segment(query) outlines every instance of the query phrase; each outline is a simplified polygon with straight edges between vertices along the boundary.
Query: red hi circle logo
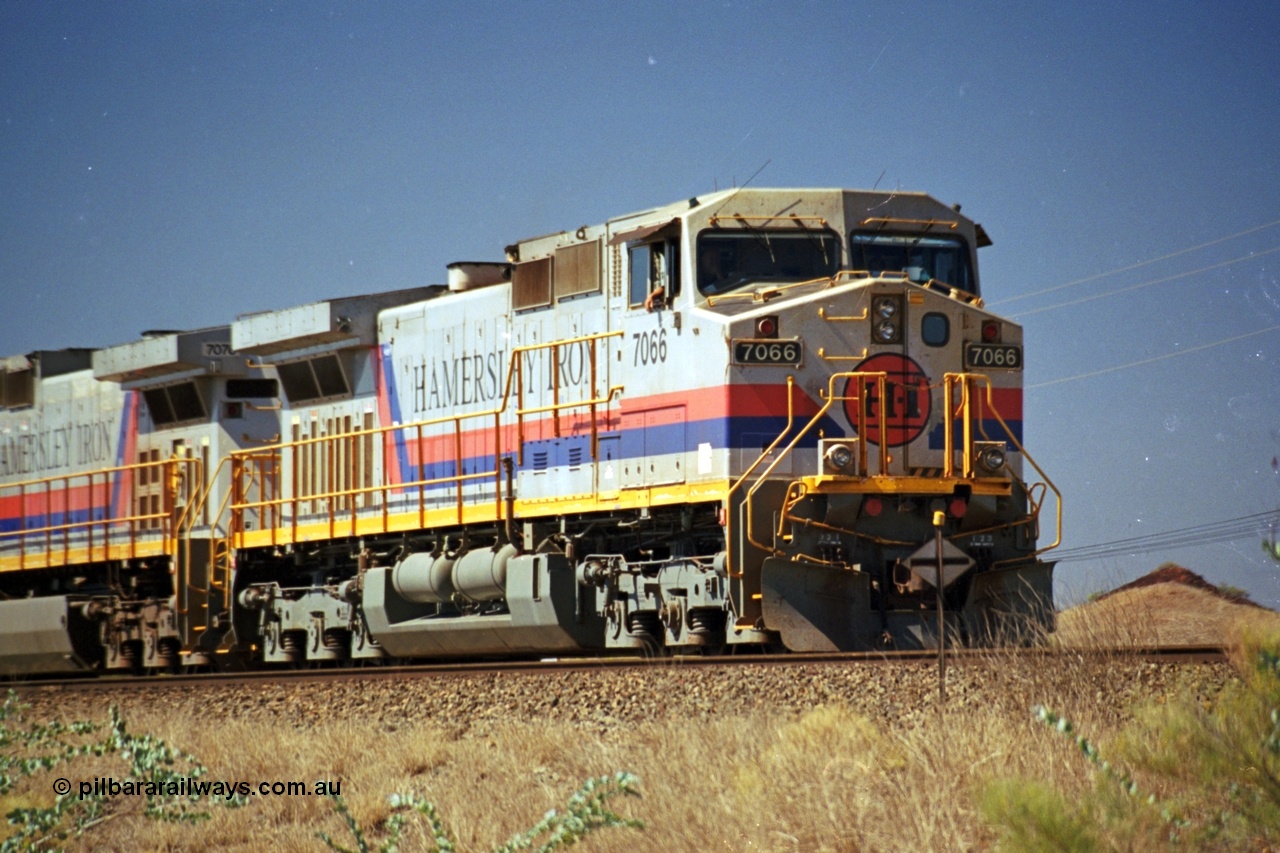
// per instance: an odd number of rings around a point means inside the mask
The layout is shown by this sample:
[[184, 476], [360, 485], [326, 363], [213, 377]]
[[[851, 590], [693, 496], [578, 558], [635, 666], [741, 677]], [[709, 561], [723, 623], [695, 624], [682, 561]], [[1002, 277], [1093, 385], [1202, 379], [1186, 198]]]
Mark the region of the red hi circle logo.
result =
[[854, 370], [858, 372], [882, 372], [886, 374], [884, 399], [880, 400], [876, 378], [851, 377], [846, 384], [844, 406], [846, 415], [856, 431], [859, 408], [865, 412], [867, 434], [864, 439], [871, 444], [879, 445], [882, 432], [887, 446], [898, 447], [912, 442], [922, 433], [929, 419], [932, 401], [928, 379], [920, 365], [910, 358], [896, 353], [884, 353], [865, 359]]

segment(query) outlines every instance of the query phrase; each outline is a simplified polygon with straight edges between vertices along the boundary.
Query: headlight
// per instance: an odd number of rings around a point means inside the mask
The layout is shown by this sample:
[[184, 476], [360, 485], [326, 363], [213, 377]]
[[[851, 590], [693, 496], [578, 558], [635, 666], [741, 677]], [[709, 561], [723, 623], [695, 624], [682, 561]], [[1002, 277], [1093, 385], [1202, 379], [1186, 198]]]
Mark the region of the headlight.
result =
[[874, 297], [871, 306], [872, 335], [874, 343], [881, 344], [897, 343], [901, 339], [902, 329], [900, 323], [903, 313], [902, 297], [898, 295], [882, 294]]

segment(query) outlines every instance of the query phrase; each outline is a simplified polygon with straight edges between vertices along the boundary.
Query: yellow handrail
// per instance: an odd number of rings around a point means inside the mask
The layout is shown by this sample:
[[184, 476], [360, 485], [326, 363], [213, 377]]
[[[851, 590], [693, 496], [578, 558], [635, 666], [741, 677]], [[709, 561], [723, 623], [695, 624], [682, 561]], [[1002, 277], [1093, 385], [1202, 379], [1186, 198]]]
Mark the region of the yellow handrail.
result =
[[[795, 382], [794, 376], [787, 375], [787, 422], [783, 429], [768, 447], [763, 450], [757, 458], [738, 479], [731, 484], [725, 495], [725, 506], [728, 511], [732, 496], [742, 484], [761, 463], [778, 445], [791, 429], [794, 421], [794, 410], [793, 393]], [[735, 572], [732, 559], [733, 549], [732, 537], [726, 537], [726, 558], [725, 563], [730, 577], [740, 577], [744, 574], [742, 570]]]
[[[1047, 492], [1051, 490], [1056, 497], [1057, 533], [1053, 542], [1030, 555], [997, 562], [993, 566], [1017, 562], [1039, 555], [1060, 545], [1062, 509], [1060, 492], [1021, 444], [995, 405], [992, 384], [985, 374], [949, 373], [944, 375], [944, 464], [942, 476], [946, 479], [968, 479], [974, 477], [974, 425], [986, 437], [981, 418], [992, 417], [998, 422], [1012, 445], [1043, 479], [1043, 483], [1030, 486], [1020, 478], [1014, 477], [1026, 495], [1029, 504], [1027, 516], [1016, 521], [976, 531], [964, 531], [955, 538], [962, 538], [993, 530], [1023, 525], [1037, 525]], [[882, 372], [844, 372], [830, 375], [824, 403], [752, 484], [739, 511], [746, 517], [742, 524], [747, 542], [761, 550], [777, 554], [776, 545], [756, 541], [754, 537], [754, 497], [773, 471], [826, 414], [835, 402], [854, 398], [836, 394], [836, 380], [857, 378], [859, 393], [868, 379], [876, 380], [878, 398], [885, 399], [887, 374]], [[892, 478], [888, 471], [889, 456], [885, 438], [886, 422], [879, 423], [879, 473], [870, 474], [867, 441], [857, 441], [857, 477]], [[743, 483], [778, 446], [793, 427], [794, 415], [791, 400], [792, 377], [788, 377], [788, 421], [781, 433], [731, 486], [726, 495], [726, 502]], [[784, 498], [776, 533], [780, 535], [789, 521], [799, 521], [808, 526], [859, 535], [853, 531], [847, 531], [807, 519], [794, 519], [789, 512], [805, 494], [794, 489], [804, 481], [794, 481]], [[956, 439], [954, 421], [957, 413], [961, 421], [962, 470], [958, 475], [955, 469]], [[858, 405], [855, 425], [857, 436], [867, 436], [867, 406]], [[733, 565], [731, 541], [726, 543], [730, 577], [741, 577], [745, 567]], [[977, 383], [985, 384], [984, 412], [975, 412]], [[959, 413], [955, 405], [955, 390], [960, 390]]]
[[[220, 521], [227, 508], [229, 493], [223, 495], [223, 503], [213, 515], [209, 523], [211, 545], [208, 566], [208, 587], [198, 587], [190, 581], [191, 534], [208, 505], [209, 498], [214, 492], [215, 486], [222, 471], [231, 461], [229, 457], [222, 457], [210, 476], [201, 476], [203, 487], [188, 504], [179, 522], [177, 535], [181, 541], [185, 559], [179, 564], [185, 568], [186, 574], [178, 576], [175, 583], [176, 608], [179, 615], [184, 616], [189, 614], [190, 591], [194, 591], [207, 596], [219, 588], [216, 581], [218, 543], [226, 541], [220, 534]], [[223, 589], [230, 590], [229, 565], [227, 571], [228, 577]]]
[[[963, 382], [965, 406], [969, 405], [969, 386], [980, 381], [986, 388], [985, 400], [988, 412], [998, 421], [1011, 443], [1042, 479], [1045, 487], [1055, 494], [1056, 529], [1055, 538], [1050, 545], [1037, 549], [1028, 557], [1035, 557], [1060, 546], [1062, 534], [1062, 498], [1060, 492], [1040, 466], [1015, 437], [1013, 432], [995, 406], [990, 378], [983, 374], [961, 373], [949, 373], [944, 376], [947, 387], [947, 398], [949, 402], [951, 384]], [[1034, 522], [1037, 526], [1044, 498], [1039, 501], [1034, 500], [1034, 488], [1029, 486], [1020, 478], [1015, 478], [1020, 483], [1032, 508], [1027, 519], [1018, 524]], [[971, 470], [970, 442], [965, 443], [965, 470]], [[947, 445], [949, 449], [951, 439], [950, 408], [948, 402]], [[1024, 557], [995, 562], [992, 567], [1013, 562], [1020, 562]], [[972, 535], [979, 531], [966, 531], [965, 535]], [[966, 408], [966, 434], [969, 416]]]
[[[828, 378], [828, 386], [825, 402], [812, 417], [807, 425], [791, 440], [783, 451], [756, 480], [746, 495], [746, 530], [748, 542], [756, 548], [776, 553], [776, 549], [771, 545], [756, 542], [752, 537], [752, 515], [753, 497], [774, 469], [795, 447], [798, 442], [822, 419], [837, 400], [843, 401], [850, 398], [835, 393], [835, 381], [840, 378], [865, 380], [873, 378], [876, 382], [878, 399], [885, 400], [887, 379], [887, 373], [882, 371], [851, 371], [831, 374]], [[888, 470], [888, 451], [885, 439], [886, 421], [882, 420], [879, 425], [880, 435], [879, 447], [880, 451], [879, 467], [880, 475], [886, 475]], [[867, 436], [867, 406], [860, 404], [857, 408], [857, 422], [855, 426], [859, 436]], [[858, 442], [858, 469], [863, 475], [867, 475], [868, 467], [866, 440]], [[863, 386], [860, 380], [857, 387], [861, 396]]]
[[[417, 490], [419, 522], [425, 526], [427, 508], [425, 491], [428, 487], [451, 483], [456, 487], [456, 519], [461, 524], [465, 507], [463, 487], [466, 483], [492, 477], [495, 489], [494, 516], [499, 522], [504, 519], [502, 469], [505, 431], [514, 428], [516, 452], [522, 456], [524, 443], [524, 417], [530, 415], [551, 413], [554, 435], [561, 435], [561, 414], [572, 409], [589, 408], [592, 459], [598, 456], [599, 406], [606, 405], [624, 389], [621, 385], [610, 386], [603, 396], [596, 391], [598, 376], [597, 344], [600, 340], [623, 336], [622, 329], [517, 347], [511, 352], [502, 394], [496, 406], [481, 411], [449, 415], [409, 423], [357, 429], [338, 434], [295, 439], [256, 449], [233, 452], [230, 538], [240, 547], [245, 541], [244, 513], [255, 511], [270, 516], [271, 545], [282, 544], [275, 512], [290, 509], [290, 541], [297, 541], [300, 503], [304, 501], [324, 502], [331, 535], [338, 535], [337, 503], [350, 506], [349, 529], [354, 533], [359, 516], [357, 498], [380, 495], [384, 533], [388, 525], [390, 492]], [[382, 483], [374, 485], [342, 485], [333, 468], [336, 452], [326, 452], [325, 489], [305, 492], [298, 482], [298, 453], [308, 447], [351, 448], [365, 437], [375, 439], [373, 446], [382, 452]], [[389, 482], [386, 453], [398, 432], [421, 451], [424, 442], [452, 438], [454, 473], [440, 477], [407, 479], [396, 483]], [[584, 399], [566, 401], [560, 400], [559, 349], [584, 343], [589, 345], [591, 394]], [[492, 418], [493, 469], [470, 473], [463, 473], [463, 423]], [[540, 350], [551, 350], [552, 402], [548, 405], [525, 407], [524, 354]], [[292, 480], [287, 491], [280, 488], [279, 471], [285, 452], [293, 454]], [[249, 499], [254, 480], [273, 496]], [[502, 415], [514, 415], [515, 423], [502, 424]], [[451, 423], [452, 430], [430, 430]]]
[[[177, 487], [181, 477], [200, 464], [194, 457], [176, 457], [169, 459], [134, 463], [27, 480], [0, 485], [0, 497], [16, 498], [18, 529], [0, 537], [0, 547], [7, 551], [16, 541], [19, 570], [35, 566], [71, 565], [73, 537], [84, 536], [84, 543], [74, 543], [77, 549], [83, 547], [88, 562], [139, 557], [140, 542], [158, 543], [160, 551], [172, 554], [176, 545], [176, 526], [181, 516], [174, 516]], [[148, 472], [141, 482], [159, 482], [163, 486], [158, 494], [162, 499], [156, 512], [136, 511], [134, 488], [138, 472]], [[129, 506], [112, 509], [111, 493], [118, 486], [129, 490]], [[87, 497], [87, 506], [73, 510], [73, 495], [76, 491]], [[85, 520], [64, 520], [74, 511], [84, 511]], [[52, 517], [59, 513], [65, 518], [61, 523], [54, 523]], [[28, 527], [28, 517], [44, 520]], [[31, 542], [33, 538], [44, 540], [41, 546]], [[104, 492], [105, 500], [99, 504], [99, 494]], [[43, 564], [34, 558], [43, 556]]]

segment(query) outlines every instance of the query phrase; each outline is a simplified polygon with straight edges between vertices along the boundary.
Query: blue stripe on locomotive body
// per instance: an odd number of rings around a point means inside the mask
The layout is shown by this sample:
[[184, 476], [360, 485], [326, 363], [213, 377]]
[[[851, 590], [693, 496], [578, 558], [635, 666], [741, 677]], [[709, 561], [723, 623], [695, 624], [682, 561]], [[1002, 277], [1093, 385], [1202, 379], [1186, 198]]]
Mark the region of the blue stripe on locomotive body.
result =
[[[378, 380], [380, 387], [386, 389], [378, 395], [386, 401], [386, 409], [381, 416], [392, 424], [402, 423], [401, 406], [394, 371], [390, 369], [392, 350], [390, 344], [380, 344], [378, 352]], [[410, 468], [408, 453], [403, 432], [396, 432], [394, 441], [395, 455], [384, 462], [388, 467], [388, 475], [392, 483], [403, 481], [403, 472], [407, 472]]]
[[[91, 510], [82, 509], [65, 512], [57, 511], [48, 513], [30, 514], [26, 515], [26, 527], [43, 526], [54, 526], [84, 524], [91, 521], [100, 522], [109, 518], [107, 509], [103, 507], [96, 507]], [[0, 534], [7, 534], [11, 535], [20, 533], [23, 527], [21, 518], [11, 515], [0, 518]], [[39, 536], [43, 538], [44, 534], [31, 534], [31, 536]]]
[[[18, 536], [21, 530], [83, 524], [104, 520], [116, 511], [118, 489], [129, 486], [129, 476], [111, 475], [109, 486], [100, 474], [90, 487], [89, 472], [124, 464], [132, 438], [132, 395], [115, 385], [95, 381], [86, 350], [32, 354], [32, 371], [40, 374], [34, 378], [31, 405], [0, 410], [0, 534], [9, 546], [2, 556], [16, 550], [13, 543], [25, 538], [29, 548], [44, 549], [46, 533]], [[54, 532], [54, 547], [86, 537], [85, 529]], [[76, 369], [59, 372], [49, 366], [70, 359], [84, 364]]]
[[[759, 440], [751, 440], [752, 436], [777, 436], [787, 425], [786, 417], [732, 417], [599, 433], [599, 439], [618, 438], [621, 443], [620, 460], [640, 460], [648, 457], [697, 452], [701, 445], [708, 444], [719, 450], [744, 450], [758, 452], [763, 449]], [[562, 437], [546, 459], [541, 459], [526, 446], [523, 462], [517, 466], [517, 471], [530, 471], [592, 462], [589, 434]], [[457, 465], [450, 459], [425, 462], [420, 466], [405, 462], [402, 470], [407, 472], [402, 481], [417, 479], [428, 480], [449, 478], [457, 475]], [[462, 474], [478, 474], [494, 471], [492, 454], [463, 457]], [[797, 449], [817, 448], [817, 430], [797, 441]], [[844, 433], [831, 421], [827, 437], [840, 437]], [[427, 489], [453, 489], [453, 483], [435, 483]], [[576, 459], [571, 458], [571, 448], [579, 451]]]

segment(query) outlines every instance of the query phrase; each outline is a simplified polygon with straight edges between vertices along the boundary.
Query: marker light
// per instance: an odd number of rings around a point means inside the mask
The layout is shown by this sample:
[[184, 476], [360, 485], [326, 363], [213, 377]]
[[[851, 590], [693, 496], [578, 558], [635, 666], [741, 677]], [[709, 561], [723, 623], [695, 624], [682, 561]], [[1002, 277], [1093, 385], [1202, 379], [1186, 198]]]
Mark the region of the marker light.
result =
[[985, 321], [982, 325], [982, 340], [987, 343], [994, 343], [999, 341], [1000, 337], [1000, 328], [998, 323], [994, 321]]
[[778, 332], [778, 321], [776, 316], [766, 316], [758, 319], [756, 323], [756, 333], [759, 338], [773, 338], [777, 336]]

